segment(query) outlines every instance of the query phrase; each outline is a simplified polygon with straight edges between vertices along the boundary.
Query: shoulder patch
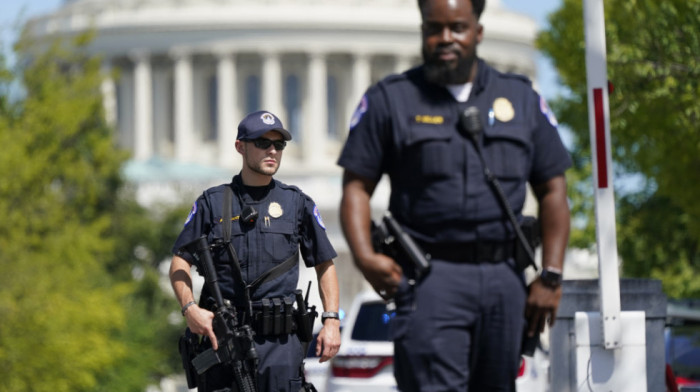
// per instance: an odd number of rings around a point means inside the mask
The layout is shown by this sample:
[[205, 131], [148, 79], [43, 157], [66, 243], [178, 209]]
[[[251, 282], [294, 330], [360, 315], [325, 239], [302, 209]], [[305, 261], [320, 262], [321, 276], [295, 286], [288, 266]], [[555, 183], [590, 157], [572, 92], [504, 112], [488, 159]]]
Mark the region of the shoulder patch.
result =
[[317, 205], [314, 205], [313, 212], [313, 214], [316, 220], [320, 227], [326, 230], [326, 228], [321, 217], [321, 215], [318, 209]]
[[192, 208], [184, 224], [185, 227], [192, 219], [195, 215], [197, 211], [197, 204], [196, 200], [193, 204]]
[[558, 126], [558, 122], [553, 112], [549, 107], [544, 97], [540, 96], [540, 107], [541, 111], [547, 118], [549, 122], [553, 127], [557, 127]]
[[352, 130], [359, 122], [368, 108], [368, 100], [366, 94], [362, 96], [362, 97], [351, 119], [350, 124], [350, 130]]

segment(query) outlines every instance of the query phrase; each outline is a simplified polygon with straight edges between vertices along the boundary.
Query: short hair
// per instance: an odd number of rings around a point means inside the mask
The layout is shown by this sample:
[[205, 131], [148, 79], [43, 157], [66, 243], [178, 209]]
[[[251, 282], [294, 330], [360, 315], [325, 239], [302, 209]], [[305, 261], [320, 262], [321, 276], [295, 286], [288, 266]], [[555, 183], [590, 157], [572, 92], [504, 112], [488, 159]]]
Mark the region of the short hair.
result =
[[[470, 0], [472, 5], [473, 11], [476, 15], [478, 21], [485, 7], [486, 0]], [[428, 0], [418, 0], [418, 5], [421, 12], [421, 14], [425, 5]]]

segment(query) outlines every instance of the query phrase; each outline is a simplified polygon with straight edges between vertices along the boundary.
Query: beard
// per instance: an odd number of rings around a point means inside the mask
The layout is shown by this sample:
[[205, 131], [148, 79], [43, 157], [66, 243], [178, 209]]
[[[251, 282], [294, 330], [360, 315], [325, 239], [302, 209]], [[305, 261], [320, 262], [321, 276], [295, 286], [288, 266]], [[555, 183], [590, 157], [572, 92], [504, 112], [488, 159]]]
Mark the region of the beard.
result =
[[270, 176], [275, 175], [279, 168], [279, 157], [276, 165], [272, 166], [266, 165], [261, 161], [256, 161], [246, 156], [245, 164], [252, 172], [263, 175]]
[[440, 60], [436, 53], [428, 53], [424, 47], [422, 52], [424, 63], [424, 74], [427, 80], [431, 82], [442, 86], [454, 84], [461, 84], [469, 82], [471, 71], [476, 59], [476, 52], [469, 56], [458, 56], [456, 62], [447, 62]]
[[248, 167], [254, 172], [259, 174], [271, 176], [275, 174], [278, 170], [279, 166], [271, 167], [264, 166], [260, 165], [254, 166], [252, 165]]

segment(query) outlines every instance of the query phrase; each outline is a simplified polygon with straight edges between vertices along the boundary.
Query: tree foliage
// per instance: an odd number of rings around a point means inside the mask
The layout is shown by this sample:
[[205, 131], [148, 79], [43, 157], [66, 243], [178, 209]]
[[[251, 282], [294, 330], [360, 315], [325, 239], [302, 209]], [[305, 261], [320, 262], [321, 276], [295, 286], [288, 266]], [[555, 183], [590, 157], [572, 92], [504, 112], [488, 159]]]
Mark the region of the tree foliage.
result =
[[[0, 172], [0, 263], [3, 272], [0, 277], [0, 391], [143, 391], [148, 384], [176, 370], [176, 335], [178, 327], [166, 322], [174, 303], [160, 290], [156, 265], [166, 254], [160, 241], [172, 243], [177, 228], [170, 221], [156, 219], [131, 199], [119, 170], [128, 155], [114, 146], [112, 131], [105, 123], [100, 90], [100, 59], [87, 55], [84, 49], [90, 37], [85, 34], [69, 45], [58, 42], [41, 45], [24, 37], [16, 46], [19, 67], [14, 73], [0, 60]], [[20, 75], [25, 94], [18, 100], [11, 99], [9, 86], [14, 74]], [[135, 257], [134, 252], [140, 245], [150, 257]], [[143, 272], [134, 280], [134, 270]]]
[[[661, 278], [667, 293], [673, 296], [698, 296], [700, 292], [700, 278], [700, 206], [695, 197], [700, 193], [700, 37], [700, 0], [672, 0], [661, 2], [649, 0], [610, 0], [605, 2], [608, 76], [614, 87], [610, 94], [611, 132], [614, 160], [618, 177], [628, 173], [641, 173], [644, 183], [632, 192], [618, 192], [618, 242], [625, 275]], [[537, 42], [539, 47], [553, 62], [568, 93], [552, 104], [559, 117], [574, 133], [574, 178], [589, 180], [584, 184], [575, 182], [570, 185], [576, 229], [572, 235], [573, 244], [579, 246], [594, 243], [592, 188], [590, 177], [590, 142], [588, 130], [583, 2], [579, 0], [564, 0], [562, 7], [549, 16], [550, 28], [539, 35]]]

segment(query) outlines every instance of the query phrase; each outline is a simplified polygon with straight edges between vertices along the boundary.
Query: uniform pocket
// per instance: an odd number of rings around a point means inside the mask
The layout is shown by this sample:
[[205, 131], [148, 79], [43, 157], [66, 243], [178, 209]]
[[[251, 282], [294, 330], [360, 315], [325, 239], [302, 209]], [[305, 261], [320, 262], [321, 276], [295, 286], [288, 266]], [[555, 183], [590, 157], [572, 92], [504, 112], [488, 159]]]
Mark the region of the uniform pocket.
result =
[[301, 391], [302, 386], [302, 382], [301, 378], [296, 378], [294, 379], [290, 379], [289, 382], [289, 391], [294, 391], [292, 392]]
[[393, 341], [399, 340], [406, 336], [409, 329], [410, 319], [408, 315], [397, 315], [392, 319], [390, 326], [390, 336]]
[[413, 286], [409, 285], [405, 276], [401, 278], [398, 290], [394, 298], [394, 300], [396, 307], [396, 315], [391, 319], [390, 328], [390, 335], [392, 340], [398, 340], [404, 337], [409, 330], [411, 318], [413, 311], [415, 291]]
[[[231, 221], [231, 233], [230, 240], [236, 250], [242, 249], [244, 234], [240, 225], [240, 222], [237, 218]], [[209, 243], [213, 244], [224, 241], [223, 228], [223, 221], [221, 217], [213, 227], [209, 236]], [[214, 262], [216, 264], [230, 264], [227, 245], [221, 247], [217, 247], [213, 250], [214, 254]], [[247, 264], [247, 254], [238, 253], [239, 262], [243, 268]]]
[[268, 256], [277, 263], [284, 261], [288, 257], [295, 252], [298, 245], [293, 237], [294, 233], [294, 222], [287, 220], [277, 219], [265, 217], [263, 222], [261, 230], [265, 246], [265, 250]]
[[530, 168], [530, 163], [531, 147], [526, 128], [522, 124], [512, 123], [500, 124], [488, 130], [485, 135], [484, 146], [484, 155], [487, 165], [495, 176], [501, 179], [527, 179]]
[[453, 158], [450, 153], [452, 135], [447, 127], [430, 124], [415, 123], [410, 125], [405, 154], [402, 158], [403, 162], [414, 166], [409, 172], [426, 177], [446, 177], [450, 175], [450, 163]]

